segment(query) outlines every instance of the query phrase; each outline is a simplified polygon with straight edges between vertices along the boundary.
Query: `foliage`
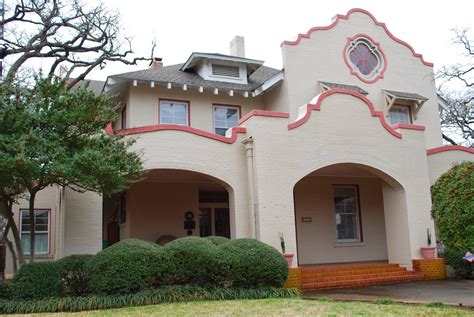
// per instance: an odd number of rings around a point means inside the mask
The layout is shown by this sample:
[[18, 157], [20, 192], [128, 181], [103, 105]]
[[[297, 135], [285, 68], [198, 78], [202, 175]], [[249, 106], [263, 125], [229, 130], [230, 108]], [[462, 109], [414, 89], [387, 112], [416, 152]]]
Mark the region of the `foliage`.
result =
[[[170, 269], [169, 284], [188, 284], [190, 283], [202, 285], [224, 286], [230, 284], [229, 263], [229, 259], [226, 253], [222, 252], [215, 244], [208, 239], [196, 237], [187, 237], [177, 239], [165, 245], [163, 248], [170, 260]], [[224, 246], [231, 242], [221, 244]]]
[[[461, 53], [457, 60], [458, 64], [444, 66], [438, 71], [436, 75], [439, 84], [439, 94], [444, 101], [445, 107], [440, 111], [441, 123], [443, 130], [443, 139], [453, 145], [463, 144], [467, 146], [474, 146], [474, 53], [473, 40], [470, 36], [467, 29], [461, 30], [454, 29], [455, 36], [453, 40], [454, 44], [461, 47]], [[459, 139], [453, 136], [459, 136]]]
[[389, 298], [379, 298], [375, 300], [374, 299], [374, 304], [383, 305], [391, 305], [395, 304], [395, 301], [393, 299]]
[[274, 248], [260, 241], [252, 239], [236, 239], [219, 247], [231, 258], [231, 272], [235, 286], [240, 287], [282, 287], [286, 280], [288, 275], [288, 266], [287, 262], [281, 254]]
[[464, 250], [459, 250], [447, 248], [446, 247], [444, 256], [447, 262], [454, 270], [456, 276], [461, 278], [468, 279], [472, 276], [473, 268], [473, 264], [463, 259], [465, 252]]
[[454, 166], [440, 177], [431, 188], [432, 198], [432, 215], [436, 223], [438, 236], [443, 242], [447, 249], [469, 251], [474, 245], [474, 162], [465, 162]]
[[11, 294], [10, 285], [4, 282], [0, 282], [0, 299], [7, 299], [11, 298]]
[[59, 260], [58, 262], [61, 267], [61, 279], [63, 291], [63, 295], [69, 295], [78, 296], [86, 294], [88, 291], [88, 280], [86, 276], [86, 268], [87, 264], [93, 257], [93, 255], [70, 255]]
[[432, 242], [432, 238], [430, 229], [428, 227], [427, 230], [427, 246], [430, 247]]
[[29, 193], [30, 205], [31, 236], [30, 255], [34, 259], [34, 220], [33, 213], [36, 194], [48, 186], [55, 184], [62, 186], [68, 186], [77, 191], [92, 190], [106, 195], [123, 190], [137, 177], [141, 175], [142, 167], [139, 154], [129, 151], [134, 141], [120, 136], [107, 135], [103, 131], [107, 124], [115, 120], [117, 115], [117, 106], [113, 104], [111, 98], [104, 95], [98, 96], [84, 88], [68, 90], [64, 81], [51, 81], [39, 78], [34, 89], [25, 89], [0, 87], [2, 92], [0, 101], [0, 176], [8, 175], [8, 184], [0, 184], [10, 188], [20, 186]]
[[442, 302], [436, 301], [426, 304], [427, 307], [441, 308], [445, 308], [449, 307], [449, 305]]
[[93, 293], [98, 294], [125, 294], [139, 291], [164, 284], [165, 272], [168, 271], [168, 261], [161, 247], [153, 243], [134, 239], [128, 239], [117, 243], [103, 250], [96, 255], [87, 263], [86, 272], [90, 287]]
[[215, 245], [217, 246], [221, 245], [230, 241], [231, 240], [225, 237], [217, 236], [209, 236], [204, 238], [210, 241]]
[[62, 292], [61, 275], [61, 265], [57, 262], [39, 262], [37, 263], [30, 263], [22, 266], [14, 277], [10, 288], [12, 295], [15, 299], [41, 299], [60, 296]]
[[275, 298], [295, 298], [299, 296], [299, 292], [295, 289], [275, 288], [242, 289], [236, 288], [207, 288], [196, 286], [170, 286], [133, 294], [125, 295], [94, 296], [86, 297], [69, 297], [49, 299], [38, 301], [0, 301], [0, 313], [17, 314], [24, 314], [48, 312], [73, 312], [89, 310], [107, 309], [131, 306], [139, 306], [159, 304], [169, 302], [197, 301], [210, 300], [235, 300], [252, 299]]
[[286, 251], [284, 236], [282, 232], [279, 232], [279, 237], [281, 249], [283, 254], [285, 254], [285, 249]]

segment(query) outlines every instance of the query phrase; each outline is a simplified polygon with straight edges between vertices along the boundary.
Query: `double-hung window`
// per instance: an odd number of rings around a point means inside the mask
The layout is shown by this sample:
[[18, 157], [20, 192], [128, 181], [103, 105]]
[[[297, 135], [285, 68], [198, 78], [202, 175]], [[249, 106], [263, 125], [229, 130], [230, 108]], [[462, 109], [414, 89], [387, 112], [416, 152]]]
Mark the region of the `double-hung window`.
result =
[[189, 125], [189, 103], [186, 101], [162, 100], [160, 100], [159, 109], [159, 124], [171, 124], [182, 125], [186, 126]]
[[407, 124], [412, 124], [410, 108], [409, 106], [401, 106], [395, 105], [390, 108], [390, 114], [389, 112], [391, 125], [400, 123]]
[[225, 136], [226, 131], [230, 128], [237, 127], [240, 116], [240, 108], [235, 106], [217, 105], [213, 105], [213, 112], [214, 132], [220, 135]]
[[359, 204], [358, 199], [358, 187], [353, 185], [333, 185], [334, 196], [336, 227], [337, 234], [336, 238], [338, 242], [354, 242], [361, 241]]
[[[34, 211], [35, 225], [35, 254], [49, 254], [50, 225], [50, 210], [37, 209]], [[30, 254], [31, 230], [31, 224], [29, 216], [29, 211], [25, 209], [21, 209], [20, 212], [21, 221], [20, 226], [20, 236], [22, 243], [24, 254]]]

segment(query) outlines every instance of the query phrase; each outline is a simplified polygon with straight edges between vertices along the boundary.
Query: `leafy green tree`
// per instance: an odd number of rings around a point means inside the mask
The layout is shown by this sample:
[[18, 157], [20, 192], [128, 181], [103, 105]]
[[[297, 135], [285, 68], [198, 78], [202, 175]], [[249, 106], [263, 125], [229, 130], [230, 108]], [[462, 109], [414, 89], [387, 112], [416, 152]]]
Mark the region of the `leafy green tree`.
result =
[[[104, 95], [97, 96], [85, 88], [69, 91], [65, 81], [38, 79], [33, 89], [16, 88], [2, 92], [0, 109], [0, 175], [7, 175], [0, 192], [9, 192], [15, 194], [0, 199], [13, 201], [25, 190], [29, 201], [29, 215], [31, 226], [30, 258], [33, 262], [35, 251], [35, 221], [34, 217], [35, 199], [38, 192], [51, 185], [65, 186], [77, 191], [95, 191], [106, 195], [126, 189], [132, 181], [142, 174], [142, 163], [138, 154], [130, 150], [135, 140], [121, 136], [109, 135], [103, 131], [107, 124], [116, 120], [118, 110], [111, 97]], [[20, 253], [19, 237], [14, 231], [17, 250]], [[14, 219], [10, 216], [9, 220], [13, 223]], [[10, 189], [18, 189], [15, 193]]]

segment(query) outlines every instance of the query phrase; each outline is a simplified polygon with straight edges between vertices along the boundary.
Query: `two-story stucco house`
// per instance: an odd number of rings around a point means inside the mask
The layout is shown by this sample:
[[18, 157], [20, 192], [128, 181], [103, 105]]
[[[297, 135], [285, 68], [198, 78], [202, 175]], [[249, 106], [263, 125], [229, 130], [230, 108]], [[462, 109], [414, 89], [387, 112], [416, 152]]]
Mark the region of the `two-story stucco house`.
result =
[[[230, 55], [193, 52], [183, 64], [166, 66], [157, 58], [147, 69], [110, 76], [104, 84], [103, 92], [114, 94], [123, 107], [119, 119], [107, 128], [107, 133], [124, 134], [138, 139], [133, 148], [142, 152], [147, 175], [126, 191], [109, 198], [92, 193], [80, 194], [67, 189], [49, 188], [39, 195], [37, 204], [37, 253], [42, 257], [55, 259], [72, 254], [97, 253], [104, 246], [126, 238], [136, 238], [163, 243], [176, 237], [217, 235], [232, 238], [253, 237], [279, 248], [279, 232], [284, 235], [288, 252], [295, 253], [294, 265], [381, 261], [398, 264], [410, 269], [414, 258], [420, 258], [420, 247], [426, 246], [427, 227], [434, 233], [434, 225], [431, 215], [430, 185], [454, 163], [474, 158], [474, 149], [443, 146], [438, 112], [439, 106], [433, 75], [433, 64], [428, 62], [408, 44], [393, 35], [386, 26], [365, 10], [352, 9], [345, 15], [337, 15], [329, 26], [311, 28], [294, 40], [281, 42], [283, 70], [265, 67], [262, 61], [244, 56], [244, 38], [238, 36], [232, 41]], [[21, 211], [25, 204], [16, 209], [24, 244], [28, 244], [27, 216]]]

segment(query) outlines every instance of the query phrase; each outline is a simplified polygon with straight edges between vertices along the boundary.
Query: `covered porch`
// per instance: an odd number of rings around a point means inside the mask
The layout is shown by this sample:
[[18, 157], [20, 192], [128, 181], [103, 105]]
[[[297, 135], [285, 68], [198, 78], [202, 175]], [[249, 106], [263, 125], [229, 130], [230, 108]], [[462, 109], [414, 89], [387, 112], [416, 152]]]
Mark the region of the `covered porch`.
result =
[[234, 211], [232, 207], [232, 189], [225, 183], [208, 175], [198, 173], [190, 171], [173, 169], [155, 169], [147, 172], [142, 180], [134, 184], [125, 192], [116, 194], [109, 198], [104, 198], [103, 205], [103, 234], [104, 246], [111, 245], [121, 240], [135, 238], [149, 241], [160, 244], [164, 244], [177, 238], [188, 236], [221, 236], [229, 238], [234, 234]]

